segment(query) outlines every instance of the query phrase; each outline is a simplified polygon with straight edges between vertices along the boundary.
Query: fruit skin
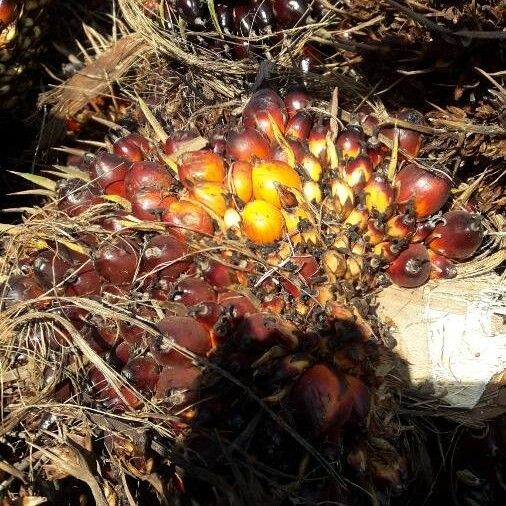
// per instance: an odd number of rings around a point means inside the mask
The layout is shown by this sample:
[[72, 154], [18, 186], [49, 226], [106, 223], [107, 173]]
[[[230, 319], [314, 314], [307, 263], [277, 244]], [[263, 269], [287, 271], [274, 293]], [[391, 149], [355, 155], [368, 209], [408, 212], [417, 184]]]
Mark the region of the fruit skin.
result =
[[154, 359], [149, 356], [144, 356], [142, 357], [136, 357], [129, 360], [121, 371], [121, 373], [128, 381], [131, 384], [140, 391], [153, 391], [159, 378], [159, 367]]
[[431, 235], [427, 238], [426, 243], [430, 249], [439, 254], [452, 259], [459, 260], [464, 260], [469, 258], [474, 255], [482, 243], [483, 235], [483, 228], [481, 224], [481, 218], [477, 215], [472, 214], [465, 211], [456, 210], [445, 213], [442, 218], [442, 222], [437, 225]]
[[203, 207], [188, 201], [180, 200], [171, 203], [162, 216], [162, 220], [179, 236], [183, 237], [189, 233], [205, 234], [211, 236], [214, 234], [214, 226], [213, 221], [210, 216]]
[[320, 436], [326, 434], [337, 425], [343, 425], [348, 419], [351, 413], [352, 405], [345, 401], [346, 392], [344, 383], [338, 378], [337, 374], [324, 364], [316, 364], [304, 372], [295, 385], [291, 396], [298, 413], [310, 431], [315, 436]]
[[102, 288], [102, 282], [98, 273], [91, 262], [89, 262], [84, 264], [76, 270], [74, 275], [69, 280], [64, 293], [68, 296], [73, 296], [82, 297], [100, 295]]
[[58, 208], [70, 216], [73, 217], [80, 215], [94, 205], [104, 202], [101, 196], [102, 192], [98, 186], [92, 183], [86, 183], [79, 179], [67, 179], [58, 182]]
[[138, 162], [144, 160], [144, 155], [149, 149], [149, 141], [140, 135], [135, 133], [132, 133], [116, 141], [113, 147], [114, 154], [118, 156], [126, 159], [132, 162]]
[[101, 246], [95, 257], [95, 267], [101, 276], [111, 283], [118, 284], [128, 284], [132, 283], [135, 277], [139, 260], [140, 253], [135, 243], [127, 239], [121, 237], [117, 237]]
[[278, 23], [285, 28], [290, 28], [294, 26], [299, 22], [303, 22], [307, 15], [310, 2], [306, 0], [273, 0], [272, 6], [275, 17]]
[[310, 103], [310, 96], [305, 89], [293, 89], [286, 94], [284, 101], [290, 119], [299, 111], [308, 107]]
[[158, 163], [149, 161], [134, 162], [125, 177], [125, 188], [128, 198], [133, 198], [138, 192], [146, 190], [166, 190], [171, 186], [174, 181], [173, 177], [164, 166]]
[[[398, 128], [399, 136], [399, 147], [411, 156], [416, 157], [419, 153], [423, 142], [423, 138], [422, 134], [416, 131], [400, 127]], [[415, 110], [405, 110], [395, 115], [400, 119], [415, 124], [424, 124], [424, 120], [422, 114]], [[384, 128], [379, 131], [384, 136], [393, 141], [394, 137], [394, 128]]]
[[132, 206], [132, 214], [139, 219], [146, 221], [161, 221], [163, 214], [176, 199], [161, 190], [141, 190], [129, 199]]
[[450, 194], [450, 182], [445, 178], [439, 177], [413, 164], [408, 164], [397, 174], [395, 182], [397, 190], [396, 201], [401, 211], [407, 210], [411, 205], [418, 220], [420, 220], [428, 217], [441, 209], [447, 201]]
[[279, 208], [283, 206], [280, 198], [278, 189], [280, 186], [289, 188], [293, 188], [300, 191], [302, 190], [302, 183], [299, 174], [291, 167], [284, 162], [274, 161], [268, 161], [264, 162], [259, 162], [254, 165], [252, 171], [253, 191], [254, 197], [258, 200], [263, 200]]
[[286, 124], [285, 136], [301, 140], [307, 139], [313, 125], [313, 118], [308, 112], [304, 111], [298, 111], [294, 116], [289, 119], [287, 125]]
[[364, 136], [362, 130], [358, 127], [351, 125], [342, 132], [337, 138], [335, 144], [339, 153], [341, 153], [344, 159], [356, 158], [360, 155], [364, 142]]
[[429, 249], [428, 251], [431, 264], [430, 279], [450, 279], [454, 278], [457, 274], [457, 270], [455, 265], [452, 260], [442, 255], [436, 253]]
[[244, 203], [248, 202], [252, 199], [253, 195], [252, 167], [249, 162], [236, 161], [232, 165], [230, 171], [230, 190], [232, 194], [240, 199]]
[[[130, 162], [114, 154], [108, 153], [99, 153], [91, 162], [88, 170], [91, 178], [95, 182], [108, 194], [117, 194], [125, 198], [125, 190], [121, 186], [131, 165]], [[123, 190], [119, 194], [118, 190]]]
[[288, 114], [284, 103], [277, 93], [270, 89], [261, 89], [254, 93], [245, 107], [242, 114], [243, 123], [244, 127], [255, 128], [266, 135], [272, 140], [274, 139], [274, 134], [272, 129], [270, 116], [283, 134]]
[[[184, 273], [189, 269], [191, 262], [186, 259], [181, 259], [187, 252], [186, 244], [169, 234], [161, 234], [153, 237], [147, 244], [142, 258], [141, 271], [144, 273], [149, 273], [156, 270], [156, 277], [170, 281], [174, 281], [178, 279], [180, 275]], [[162, 267], [165, 263], [167, 265]]]
[[175, 365], [187, 364], [191, 363], [191, 359], [186, 357], [172, 346], [171, 340], [174, 340], [175, 344], [179, 345], [200, 356], [205, 356], [212, 346], [210, 335], [206, 328], [191, 317], [181, 316], [171, 316], [161, 320], [157, 325], [160, 332], [163, 336], [154, 337], [150, 343], [150, 349], [156, 361], [161, 365]]
[[219, 155], [209, 150], [201, 150], [186, 153], [182, 155], [178, 169], [179, 179], [184, 186], [190, 189], [195, 184], [205, 182], [221, 183], [225, 176], [225, 170], [223, 158]]
[[280, 210], [270, 203], [262, 200], [255, 200], [246, 204], [242, 212], [242, 229], [247, 238], [253, 242], [260, 244], [269, 244], [281, 238], [284, 230], [284, 219]]
[[65, 280], [65, 278], [71, 274], [71, 270], [72, 264], [61, 256], [50, 250], [44, 250], [38, 254], [33, 263], [33, 270], [34, 276], [41, 286], [47, 289], [51, 289], [54, 288]]
[[238, 161], [250, 162], [255, 157], [259, 159], [265, 159], [269, 157], [270, 153], [270, 146], [268, 140], [259, 132], [252, 128], [244, 128], [241, 130], [232, 132], [227, 136], [226, 147], [226, 151], [228, 155]]
[[427, 249], [422, 243], [409, 244], [407, 249], [400, 253], [398, 257], [391, 262], [387, 270], [388, 274], [393, 282], [399, 286], [407, 288], [414, 288], [422, 285], [429, 279], [430, 273], [430, 261]]

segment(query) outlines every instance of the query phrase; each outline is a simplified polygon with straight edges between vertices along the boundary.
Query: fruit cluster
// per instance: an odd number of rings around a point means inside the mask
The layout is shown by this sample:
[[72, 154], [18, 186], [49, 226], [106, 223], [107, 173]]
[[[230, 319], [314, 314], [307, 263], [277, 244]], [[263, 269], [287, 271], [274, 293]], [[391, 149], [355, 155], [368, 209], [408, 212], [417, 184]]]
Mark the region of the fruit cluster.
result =
[[[79, 156], [62, 174], [53, 208], [65, 222], [86, 224], [83, 229], [70, 227], [72, 238], [25, 245], [17, 266], [21, 273], [10, 277], [1, 290], [3, 307], [16, 309], [18, 303], [31, 303], [48, 314], [71, 322], [83, 341], [65, 327], [53, 332], [49, 341], [32, 329], [25, 349], [59, 354], [67, 362], [72, 355], [60, 351], [82, 341], [103, 359], [87, 366], [88, 404], [117, 412], [159, 409], [168, 415], [168, 431], [187, 437], [188, 444], [200, 458], [214, 446], [200, 432], [218, 434], [219, 443], [241, 440], [246, 430], [250, 453], [258, 462], [270, 462], [288, 475], [295, 475], [306, 460], [303, 452], [293, 458], [294, 428], [320, 449], [310, 459], [317, 468], [319, 451], [327, 452], [330, 460], [342, 460], [354, 480], [359, 475], [381, 487], [401, 487], [407, 467], [393, 446], [382, 439], [383, 423], [380, 419], [382, 381], [374, 370], [384, 350], [371, 336], [379, 334], [373, 317], [362, 318], [368, 311], [368, 295], [388, 277], [400, 286], [419, 286], [432, 277], [448, 277], [454, 274], [454, 261], [471, 257], [481, 244], [482, 232], [478, 217], [461, 210], [436, 214], [448, 204], [450, 182], [406, 159], [417, 155], [423, 142], [417, 131], [380, 125], [371, 113], [362, 110], [356, 121], [340, 129], [313, 111], [309, 94], [303, 90], [290, 91], [283, 100], [271, 89], [261, 89], [252, 96], [242, 112], [241, 125], [205, 140], [192, 131], [176, 131], [158, 144], [135, 132], [115, 139], [110, 150]], [[116, 438], [114, 453], [146, 473], [150, 451], [126, 447]], [[374, 126], [383, 137], [397, 140], [400, 151], [392, 154], [375, 136], [367, 138], [361, 125]], [[258, 416], [259, 401], [274, 415], [257, 419], [254, 431], [247, 427]], [[376, 447], [369, 458], [365, 454], [380, 441], [388, 456]], [[415, 112], [401, 112], [399, 118], [418, 119]], [[90, 300], [114, 309], [99, 312]], [[402, 163], [400, 171], [394, 162], [398, 156]]]
[[[61, 400], [80, 394], [85, 405], [115, 413], [139, 411], [166, 415], [165, 430], [185, 437], [187, 450], [202, 459], [219, 442], [202, 434], [216, 434], [221, 445], [236, 441], [262, 410], [258, 398], [283, 420], [260, 417], [253, 432], [248, 436], [249, 456], [287, 473], [294, 473], [306, 459], [303, 447], [294, 450], [293, 429], [335, 457], [338, 451], [348, 458], [347, 472], [357, 480], [366, 473], [380, 487], [401, 485], [400, 456], [390, 456], [391, 476], [385, 481], [385, 467], [377, 462], [378, 455], [364, 463], [364, 451], [370, 434], [381, 435], [381, 424], [369, 410], [381, 380], [375, 376], [374, 366], [378, 360], [378, 345], [373, 342], [370, 329], [349, 310], [334, 303], [331, 317], [318, 314], [299, 327], [262, 307], [248, 289], [249, 279], [244, 272], [191, 251], [187, 240], [172, 232], [147, 234], [128, 227], [118, 229], [119, 217], [98, 217], [96, 232], [81, 237], [81, 245], [93, 245], [94, 254], [75, 251], [60, 243], [20, 260], [21, 275], [12, 277], [3, 288], [4, 309], [23, 301], [35, 304], [36, 308], [70, 321], [87, 343], [103, 360], [101, 367], [94, 359], [86, 372], [87, 393], [76, 392], [73, 387], [61, 398], [66, 382], [54, 386]], [[79, 347], [75, 333], [53, 324], [53, 332], [44, 332], [43, 317], [38, 326], [31, 327], [22, 352], [16, 359], [16, 366], [23, 366], [32, 353], [43, 354], [47, 379], [54, 375], [51, 364], [62, 361], [69, 367]], [[153, 450], [129, 444], [119, 433], [113, 437], [112, 455], [125, 461], [142, 475], [153, 471]], [[182, 481], [187, 494], [203, 494], [203, 484], [191, 474], [187, 480], [168, 473], [169, 480]], [[113, 315], [97, 311], [77, 301], [96, 298], [116, 308]], [[220, 466], [218, 449], [208, 464], [214, 471]], [[319, 473], [312, 494], [329, 480]], [[3, 402], [9, 404], [10, 395], [7, 388]], [[318, 461], [304, 464], [318, 467]]]
[[[441, 211], [448, 203], [451, 187], [449, 178], [443, 173], [433, 173], [401, 155], [416, 157], [422, 145], [421, 135], [413, 130], [398, 128], [400, 170], [391, 162], [390, 151], [374, 137], [367, 138], [359, 122], [350, 124], [339, 133], [332, 131], [329, 120], [315, 116], [310, 107], [310, 96], [302, 90], [290, 91], [283, 100], [271, 89], [262, 89], [253, 95], [242, 113], [242, 125], [223, 136], [214, 136], [206, 148], [195, 151], [181, 150], [199, 136], [191, 131], [173, 132], [162, 146], [154, 146], [140, 134], [130, 134], [114, 142], [113, 152], [87, 156], [79, 163], [90, 172], [91, 183], [79, 189], [67, 181], [60, 189], [60, 208], [73, 215], [102, 200], [102, 193], [119, 196], [130, 201], [132, 214], [141, 220], [162, 222], [183, 238], [189, 231], [220, 240], [238, 239], [253, 248], [265, 248], [266, 258], [278, 275], [294, 272], [312, 294], [324, 299], [329, 295], [324, 287], [336, 287], [342, 282], [359, 292], [368, 292], [381, 284], [386, 273], [394, 283], [404, 287], [417, 287], [431, 278], [448, 278], [456, 274], [454, 261], [469, 259], [480, 246], [483, 234], [479, 216], [460, 210]], [[301, 290], [286, 280], [280, 283], [291, 296], [299, 296]], [[371, 114], [363, 112], [358, 116], [363, 124], [380, 126]], [[385, 138], [394, 138], [393, 127], [377, 128]], [[398, 117], [419, 120], [417, 113], [404, 110]]]
[[[214, 3], [214, 8], [210, 9], [210, 4], [202, 0], [143, 0], [143, 6], [146, 13], [151, 16], [161, 16], [166, 27], [171, 30], [184, 25], [188, 31], [194, 31], [194, 41], [225, 52], [227, 56], [236, 59], [245, 59], [257, 54], [276, 51], [274, 46], [283, 39], [280, 31], [321, 21], [330, 12], [325, 2], [302, 0], [248, 0], [240, 1], [224, 0]], [[305, 45], [300, 62], [303, 71], [319, 62], [319, 51], [311, 45]], [[199, 32], [218, 32], [220, 37], [213, 36], [204, 38], [196, 36]], [[269, 40], [270, 49], [265, 48], [262, 44]]]
[[39, 64], [38, 57], [42, 48], [41, 39], [45, 30], [45, 7], [51, 0], [38, 0], [26, 2], [18, 0], [0, 0], [0, 110], [9, 110], [16, 106], [32, 84], [29, 78], [29, 71]]

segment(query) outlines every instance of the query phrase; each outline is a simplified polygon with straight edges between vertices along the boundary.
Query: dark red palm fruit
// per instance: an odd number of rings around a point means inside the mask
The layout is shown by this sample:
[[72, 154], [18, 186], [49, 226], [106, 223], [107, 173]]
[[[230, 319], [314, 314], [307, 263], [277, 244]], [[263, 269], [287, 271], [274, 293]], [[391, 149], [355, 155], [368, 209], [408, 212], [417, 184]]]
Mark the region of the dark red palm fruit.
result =
[[226, 152], [226, 141], [225, 137], [222, 133], [216, 132], [210, 136], [209, 140], [209, 144], [213, 152], [221, 157], [224, 157]]
[[111, 304], [120, 304], [125, 301], [129, 299], [130, 284], [119, 285], [111, 283], [105, 282], [102, 287], [102, 296], [105, 301]]
[[20, 11], [20, 4], [19, 0], [0, 0], [0, 29], [3, 29], [15, 21]]
[[152, 357], [148, 356], [141, 356], [130, 359], [121, 371], [122, 376], [132, 385], [138, 390], [142, 392], [149, 391], [154, 391], [159, 378], [160, 367]]
[[232, 308], [234, 313], [235, 318], [243, 318], [257, 311], [257, 308], [251, 299], [245, 295], [239, 292], [231, 290], [229, 290], [218, 294], [218, 303], [225, 308]]
[[148, 273], [156, 273], [157, 278], [162, 278], [168, 281], [175, 281], [191, 267], [191, 260], [182, 258], [187, 254], [188, 250], [185, 244], [180, 240], [168, 234], [160, 234], [151, 238], [146, 245], [143, 255], [141, 265], [141, 272], [145, 274]]
[[408, 164], [402, 168], [396, 177], [395, 183], [397, 190], [396, 201], [401, 212], [403, 212], [411, 207], [417, 219], [425, 219], [441, 209], [447, 201], [450, 194], [450, 184], [448, 179], [434, 175], [428, 171], [413, 164]]
[[119, 388], [121, 395], [110, 385], [101, 371], [97, 368], [93, 366], [88, 372], [88, 379], [99, 401], [103, 403], [107, 408], [112, 410], [115, 412], [121, 412], [130, 408], [135, 409], [140, 406], [140, 401], [136, 395], [132, 390], [125, 386]]
[[284, 101], [287, 111], [289, 118], [292, 118], [298, 112], [308, 107], [309, 107], [311, 101], [309, 93], [303, 88], [297, 88], [289, 91], [285, 96]]
[[[304, 147], [301, 141], [291, 138], [293, 139], [286, 139], [287, 144], [291, 149], [295, 158], [295, 163], [301, 164], [306, 154]], [[277, 142], [273, 142], [271, 149], [271, 159], [288, 163], [289, 161], [289, 154], [286, 149]]]
[[338, 136], [335, 142], [336, 147], [338, 151], [344, 159], [348, 159], [355, 158], [359, 156], [365, 143], [365, 138], [362, 129], [354, 125], [350, 125], [342, 132]]
[[430, 279], [451, 279], [457, 276], [457, 270], [454, 262], [450, 259], [442, 255], [436, 253], [429, 249], [428, 252], [431, 264]]
[[349, 402], [351, 405], [351, 415], [348, 422], [354, 425], [359, 424], [364, 422], [369, 412], [371, 403], [371, 396], [368, 388], [359, 378], [347, 374], [343, 376], [343, 381], [346, 385], [346, 392], [344, 398], [344, 403]]
[[[403, 128], [398, 128], [399, 136], [399, 147], [408, 154], [414, 157], [418, 156], [423, 142], [423, 138], [422, 134], [416, 131]], [[397, 118], [414, 124], [423, 125], [425, 122], [422, 114], [414, 110], [404, 110], [395, 115]], [[389, 127], [380, 129], [380, 133], [389, 139], [393, 141], [394, 137], [394, 127]]]
[[352, 405], [346, 398], [346, 384], [340, 380], [336, 373], [324, 364], [316, 364], [305, 371], [295, 384], [291, 394], [291, 398], [302, 423], [311, 434], [317, 437], [329, 432], [337, 426], [342, 426], [348, 420], [351, 413]]
[[177, 10], [180, 15], [186, 22], [190, 26], [194, 28], [201, 27], [204, 23], [206, 12], [204, 2], [201, 0], [175, 0], [175, 5]]
[[122, 341], [112, 350], [110, 358], [118, 362], [122, 366], [126, 365], [131, 358], [133, 358], [134, 346], [129, 343], [125, 341]]
[[214, 224], [212, 219], [204, 208], [191, 202], [181, 200], [171, 203], [162, 216], [162, 221], [167, 224], [170, 229], [176, 232], [180, 237], [184, 237], [189, 233], [194, 233], [212, 236], [214, 233]]
[[373, 166], [370, 158], [366, 155], [360, 155], [349, 160], [343, 164], [343, 171], [344, 181], [352, 188], [357, 191], [361, 191], [373, 175]]
[[[188, 308], [188, 316], [190, 316], [200, 323], [210, 331], [211, 331], [217, 322], [219, 318], [223, 312], [223, 307], [216, 302], [209, 301], [196, 304]], [[211, 334], [211, 338], [213, 337]]]
[[88, 262], [77, 268], [70, 278], [67, 281], [65, 289], [65, 294], [68, 296], [83, 297], [99, 295], [101, 294], [102, 286], [102, 282], [99, 274], [92, 263]]
[[270, 157], [270, 146], [269, 142], [263, 134], [252, 128], [243, 128], [239, 130], [230, 132], [227, 136], [226, 145], [226, 154], [235, 160], [249, 162], [254, 158], [264, 160]]
[[308, 147], [310, 152], [321, 161], [326, 161], [327, 146], [326, 141], [326, 137], [330, 129], [330, 127], [328, 123], [314, 125], [309, 134], [308, 139]]
[[290, 28], [294, 26], [298, 23], [302, 23], [306, 18], [309, 13], [309, 4], [311, 3], [306, 0], [273, 0], [272, 6], [276, 21], [284, 28]]
[[[290, 263], [294, 265], [293, 274], [295, 275], [302, 281], [301, 285], [309, 287], [313, 286], [314, 279], [320, 271], [320, 267], [315, 258], [311, 255], [295, 255], [290, 258]], [[288, 279], [282, 277], [281, 282], [284, 289], [294, 297], [299, 297], [301, 294], [301, 289]]]
[[211, 350], [212, 344], [209, 331], [194, 319], [186, 316], [169, 316], [158, 322], [157, 327], [162, 335], [151, 337], [149, 345], [152, 354], [157, 362], [161, 365], [176, 365], [189, 364], [191, 360], [173, 347], [174, 343], [186, 349], [199, 356], [205, 356]]
[[221, 183], [225, 176], [225, 170], [224, 161], [222, 157], [210, 150], [202, 150], [185, 153], [181, 156], [178, 171], [179, 179], [183, 185], [189, 188], [198, 183], [207, 182]]
[[255, 312], [243, 318], [236, 331], [236, 335], [241, 344], [244, 348], [263, 351], [274, 345], [281, 345], [291, 350], [297, 346], [298, 342], [295, 327], [289, 322], [276, 315], [271, 314], [264, 312]]
[[57, 182], [58, 196], [58, 209], [64, 212], [71, 217], [78, 216], [92, 207], [103, 202], [102, 191], [98, 186], [92, 183], [87, 183], [79, 179], [65, 179]]
[[273, 14], [271, 3], [265, 0], [251, 0], [253, 15], [253, 25], [254, 29], [259, 31], [264, 32], [273, 25], [274, 21], [274, 12]]
[[115, 210], [111, 216], [108, 216], [100, 221], [100, 225], [105, 231], [113, 233], [120, 233], [125, 234], [131, 231], [125, 224], [121, 223], [123, 221], [131, 214], [126, 211], [122, 210]]
[[373, 131], [377, 130], [379, 124], [379, 120], [376, 116], [372, 107], [367, 104], [363, 104], [357, 111], [358, 118], [361, 126]]
[[168, 190], [174, 182], [174, 178], [164, 166], [158, 163], [149, 161], [134, 162], [125, 177], [125, 188], [128, 199], [134, 197], [138, 192], [146, 190]]
[[182, 146], [188, 142], [193, 140], [200, 136], [197, 131], [189, 130], [179, 130], [175, 131], [168, 137], [163, 146], [163, 150], [166, 155], [171, 155], [177, 152]]
[[285, 131], [285, 136], [300, 140], [306, 140], [308, 137], [310, 132], [313, 125], [313, 117], [309, 112], [305, 111], [298, 111], [295, 115], [288, 120]]
[[318, 67], [324, 64], [325, 60], [325, 54], [321, 51], [314, 45], [307, 44], [302, 48], [301, 55], [298, 62], [298, 67], [302, 73], [312, 73], [317, 71]]
[[318, 273], [320, 269], [319, 265], [314, 256], [307, 254], [303, 255], [299, 254], [298, 255], [294, 255], [290, 258], [290, 262], [294, 264], [298, 267], [297, 273], [310, 285], [312, 284], [314, 278]]
[[247, 40], [234, 40], [232, 44], [232, 55], [235, 60], [244, 60], [248, 59], [252, 57], [253, 51], [249, 41]]
[[99, 274], [110, 283], [119, 284], [131, 284], [135, 277], [140, 257], [140, 252], [136, 244], [127, 238], [117, 237], [102, 244], [95, 255], [95, 267]]
[[232, 19], [235, 33], [236, 33], [245, 37], [252, 35], [253, 29], [253, 13], [250, 9], [250, 5], [240, 3], [231, 7], [232, 13]]
[[427, 249], [423, 244], [415, 243], [417, 244], [410, 244], [406, 250], [402, 251], [398, 257], [389, 264], [387, 272], [392, 282], [402, 287], [409, 288], [414, 288], [422, 285], [429, 279], [430, 273], [430, 261]]
[[234, 32], [234, 27], [232, 13], [232, 9], [228, 5], [221, 3], [216, 3], [215, 6], [216, 14], [218, 19], [218, 23], [221, 29], [225, 34], [230, 35]]
[[[157, 383], [155, 397], [158, 399], [164, 399], [171, 396], [171, 401], [177, 404], [182, 404], [190, 401], [195, 398], [198, 387], [201, 372], [199, 368], [190, 364], [179, 365], [164, 367], [161, 370], [159, 379]], [[180, 395], [170, 395], [176, 392]]]
[[233, 268], [215, 261], [209, 260], [200, 264], [200, 268], [202, 275], [214, 288], [219, 289], [229, 288], [233, 285], [237, 283], [237, 278], [235, 275], [235, 271]]
[[38, 254], [33, 263], [33, 273], [35, 278], [41, 286], [47, 289], [54, 288], [62, 283], [71, 272], [72, 265], [70, 260], [50, 250], [44, 250]]
[[382, 164], [385, 160], [388, 153], [388, 148], [383, 144], [375, 137], [371, 137], [367, 140], [366, 149], [367, 155], [371, 161], [374, 168], [376, 168]]
[[165, 191], [156, 189], [157, 190], [142, 190], [129, 198], [132, 205], [132, 214], [139, 219], [146, 221], [162, 221], [163, 215], [172, 203], [176, 201], [176, 199]]
[[430, 249], [439, 254], [455, 260], [462, 260], [467, 259], [474, 255], [482, 243], [483, 235], [483, 229], [480, 216], [463, 211], [458, 210], [448, 212], [443, 215], [442, 220], [427, 239], [426, 243]]
[[210, 284], [204, 280], [196, 277], [188, 277], [180, 280], [173, 289], [172, 298], [174, 301], [179, 302], [187, 306], [191, 306], [202, 303], [209, 302], [216, 302], [217, 298], [214, 290]]
[[243, 125], [248, 128], [256, 129], [266, 135], [270, 140], [274, 140], [274, 134], [272, 129], [270, 116], [283, 134], [288, 114], [284, 103], [280, 96], [272, 90], [266, 88], [257, 91], [254, 93], [245, 107], [242, 114]]
[[19, 302], [22, 302], [34, 300], [43, 295], [44, 291], [34, 278], [30, 276], [18, 275], [12, 277], [4, 283], [0, 290], [0, 301], [5, 307], [9, 307]]
[[439, 215], [438, 217], [434, 217], [427, 220], [421, 221], [416, 222], [414, 232], [410, 242], [421, 242], [425, 241], [435, 228], [438, 222], [441, 218]]
[[91, 179], [103, 189], [106, 194], [115, 194], [125, 198], [124, 180], [127, 173], [131, 166], [130, 162], [114, 154], [103, 152], [96, 155], [89, 165], [88, 171]]
[[113, 150], [114, 154], [132, 162], [139, 162], [144, 160], [144, 154], [149, 151], [149, 141], [142, 136], [136, 133], [132, 133], [116, 141], [113, 146]]

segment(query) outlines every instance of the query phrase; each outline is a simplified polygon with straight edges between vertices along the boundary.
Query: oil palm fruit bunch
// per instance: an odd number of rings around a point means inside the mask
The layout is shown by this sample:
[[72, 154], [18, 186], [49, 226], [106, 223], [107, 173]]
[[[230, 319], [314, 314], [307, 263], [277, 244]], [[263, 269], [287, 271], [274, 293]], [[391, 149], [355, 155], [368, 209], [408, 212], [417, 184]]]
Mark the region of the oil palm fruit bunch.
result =
[[[376, 121], [369, 113], [340, 128], [311, 109], [311, 96], [304, 90], [289, 91], [283, 98], [267, 87], [254, 93], [243, 110], [240, 122], [223, 134], [204, 139], [192, 131], [175, 131], [157, 142], [135, 131], [108, 139], [107, 149], [72, 158], [72, 166], [56, 168], [57, 181], [31, 176], [53, 200], [24, 223], [31, 235], [8, 229], [18, 246], [1, 292], [3, 315], [28, 314], [19, 333], [18, 350], [7, 357], [6, 369], [35, 364], [59, 403], [77, 397], [83, 405], [108, 413], [156, 419], [157, 430], [141, 424], [135, 431], [144, 436], [133, 439], [124, 430], [108, 435], [106, 448], [96, 447], [98, 463], [111, 483], [121, 483], [118, 462], [141, 481], [157, 471], [173, 492], [210, 505], [211, 493], [195, 466], [229, 476], [229, 455], [248, 472], [257, 465], [266, 472], [253, 475], [270, 495], [275, 489], [289, 505], [302, 496], [307, 504], [332, 500], [350, 504], [363, 504], [361, 493], [343, 485], [340, 475], [380, 498], [403, 493], [413, 476], [413, 466], [397, 438], [398, 430], [383, 421], [395, 412], [396, 396], [386, 372], [393, 355], [376, 339], [385, 333], [370, 307], [371, 295], [389, 278], [403, 287], [419, 286], [432, 277], [453, 276], [454, 262], [468, 259], [478, 250], [483, 235], [479, 218], [463, 210], [448, 210], [450, 181], [419, 166], [415, 160], [423, 141], [416, 131], [376, 124], [382, 138], [393, 138], [400, 148], [392, 153], [375, 136], [368, 138], [361, 127]], [[16, 396], [23, 384], [10, 382], [2, 396], [4, 418], [15, 417]], [[12, 258], [13, 248], [4, 240], [3, 257]], [[81, 380], [70, 381], [68, 374], [78, 366]], [[184, 441], [181, 452], [172, 442]], [[45, 431], [54, 422], [43, 422]]]
[[[361, 126], [378, 122], [371, 114], [361, 116], [339, 131], [331, 128], [328, 120], [315, 114], [310, 108], [311, 97], [303, 90], [289, 91], [284, 100], [270, 88], [256, 91], [244, 108], [240, 123], [221, 136], [215, 136], [201, 149], [180, 152], [179, 148], [198, 136], [192, 131], [175, 131], [160, 145], [154, 145], [135, 132], [116, 140], [111, 152], [87, 156], [79, 163], [91, 174], [96, 194], [117, 195], [129, 201], [133, 215], [142, 220], [163, 222], [170, 227], [186, 226], [191, 230], [226, 240], [239, 239], [249, 247], [261, 252], [275, 272], [262, 282], [268, 292], [273, 285], [292, 296], [302, 296], [300, 287], [283, 280], [283, 274], [296, 273], [300, 283], [312, 287], [307, 295], [323, 299], [330, 296], [328, 286], [336, 293], [368, 293], [382, 284], [387, 277], [400, 286], [411, 288], [422, 285], [430, 278], [453, 277], [456, 273], [455, 263], [471, 258], [481, 245], [483, 233], [480, 217], [464, 210], [449, 210], [451, 181], [444, 171], [430, 171], [415, 160], [422, 146], [422, 136], [416, 131], [400, 127], [395, 134], [398, 145], [395, 155], [374, 136], [368, 137]], [[394, 138], [394, 128], [376, 124], [375, 129], [385, 139]], [[398, 116], [420, 121], [420, 115], [413, 111], [402, 111]], [[68, 199], [62, 198], [61, 205], [66, 207]]]
[[51, 0], [35, 0], [31, 1], [15, 0], [0, 0], [0, 111], [7, 111], [15, 107], [26, 94], [32, 84], [31, 73], [39, 64], [39, 55], [43, 47], [41, 41], [46, 29], [46, 8]]
[[[226, 53], [228, 57], [235, 59], [243, 59], [256, 55], [264, 54], [267, 49], [263, 44], [269, 39], [269, 45], [273, 46], [282, 39], [281, 31], [319, 21], [330, 12], [324, 2], [301, 0], [246, 0], [242, 1], [226, 0], [210, 3], [203, 0], [143, 0], [143, 8], [148, 15], [162, 18], [165, 27], [171, 30], [184, 28], [187, 32], [193, 32], [193, 36], [188, 33], [187, 37], [201, 45], [215, 48]], [[319, 61], [319, 50], [312, 46], [307, 45], [303, 51], [300, 63], [305, 68]], [[220, 33], [220, 39], [204, 37], [197, 32], [216, 32]], [[271, 47], [270, 52], [277, 51]]]

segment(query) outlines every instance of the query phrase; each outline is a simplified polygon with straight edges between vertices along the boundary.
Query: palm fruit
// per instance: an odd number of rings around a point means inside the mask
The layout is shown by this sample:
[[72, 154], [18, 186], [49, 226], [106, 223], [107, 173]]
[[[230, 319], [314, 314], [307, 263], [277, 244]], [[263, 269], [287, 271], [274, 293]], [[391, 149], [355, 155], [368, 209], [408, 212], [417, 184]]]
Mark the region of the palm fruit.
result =
[[32, 72], [39, 64], [40, 54], [43, 48], [42, 39], [47, 28], [47, 22], [46, 15], [47, 7], [51, 0], [35, 0], [31, 1], [9, 0], [0, 0], [0, 111], [8, 111], [18, 105], [32, 85]]

